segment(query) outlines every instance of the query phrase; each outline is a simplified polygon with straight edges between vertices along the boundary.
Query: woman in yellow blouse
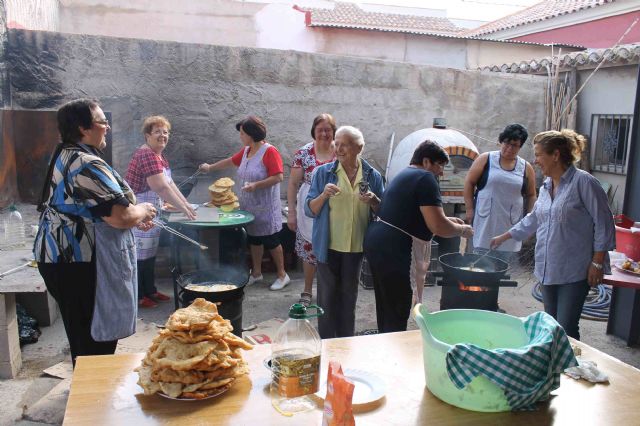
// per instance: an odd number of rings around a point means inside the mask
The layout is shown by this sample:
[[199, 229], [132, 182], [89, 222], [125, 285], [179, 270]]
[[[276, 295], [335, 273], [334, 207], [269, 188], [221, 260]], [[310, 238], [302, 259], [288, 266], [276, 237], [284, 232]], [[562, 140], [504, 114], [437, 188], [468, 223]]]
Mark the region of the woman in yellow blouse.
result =
[[344, 337], [353, 336], [355, 324], [355, 309], [363, 252], [363, 244], [364, 236], [372, 215], [379, 205], [383, 190], [382, 175], [360, 157], [364, 146], [364, 139], [360, 130], [350, 126], [343, 126], [336, 131], [335, 138], [336, 161], [318, 167], [314, 173], [310, 189], [305, 202], [305, 213], [314, 219], [312, 235], [313, 251], [318, 261], [317, 274], [317, 301], [326, 313], [318, 319], [319, 334], [323, 338]]

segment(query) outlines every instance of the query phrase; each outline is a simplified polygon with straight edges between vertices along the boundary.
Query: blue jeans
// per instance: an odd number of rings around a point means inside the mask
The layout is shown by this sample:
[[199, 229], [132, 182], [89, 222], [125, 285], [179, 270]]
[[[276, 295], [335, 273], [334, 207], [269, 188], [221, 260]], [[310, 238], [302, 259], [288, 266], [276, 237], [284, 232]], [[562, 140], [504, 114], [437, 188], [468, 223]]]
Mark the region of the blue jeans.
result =
[[590, 288], [586, 280], [575, 282], [566, 284], [552, 285], [542, 285], [542, 293], [545, 312], [552, 316], [564, 329], [567, 335], [578, 340], [580, 339], [579, 328], [579, 321], [583, 306]]

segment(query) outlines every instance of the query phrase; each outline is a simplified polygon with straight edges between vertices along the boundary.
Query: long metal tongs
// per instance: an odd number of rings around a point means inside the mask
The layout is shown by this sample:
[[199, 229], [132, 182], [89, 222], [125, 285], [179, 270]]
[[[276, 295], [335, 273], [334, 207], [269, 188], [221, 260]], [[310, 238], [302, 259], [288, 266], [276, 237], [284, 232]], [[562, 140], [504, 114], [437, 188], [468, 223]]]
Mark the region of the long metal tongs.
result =
[[198, 176], [203, 173], [202, 171], [198, 170], [196, 172], [175, 186], [178, 188], [182, 187], [190, 181]]
[[202, 244], [197, 241], [192, 239], [187, 236], [168, 226], [160, 220], [154, 219], [153, 218], [152, 223], [157, 226], [178, 237], [183, 239], [193, 244], [198, 246], [202, 250], [207, 250], [208, 246]]
[[469, 265], [469, 268], [474, 268], [476, 264], [490, 253], [494, 250], [490, 249], [479, 257]]

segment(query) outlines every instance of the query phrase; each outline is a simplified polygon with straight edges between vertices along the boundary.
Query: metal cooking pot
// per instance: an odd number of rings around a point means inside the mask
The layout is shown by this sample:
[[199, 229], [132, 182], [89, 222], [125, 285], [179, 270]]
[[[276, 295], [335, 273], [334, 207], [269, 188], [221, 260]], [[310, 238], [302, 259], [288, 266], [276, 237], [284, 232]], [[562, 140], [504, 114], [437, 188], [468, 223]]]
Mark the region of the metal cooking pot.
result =
[[[497, 258], [475, 254], [448, 253], [440, 256], [439, 260], [443, 270], [444, 274], [456, 279], [464, 283], [480, 282], [497, 282], [504, 278], [507, 270], [509, 266], [507, 262]], [[480, 258], [483, 257], [473, 267], [480, 269], [474, 271], [462, 269], [460, 267], [467, 267]]]
[[[241, 337], [242, 329], [242, 304], [244, 297], [244, 288], [248, 280], [249, 275], [248, 271], [244, 271], [228, 267], [222, 268], [201, 270], [181, 275], [176, 280], [179, 287], [178, 298], [181, 306], [185, 307], [191, 304], [194, 299], [200, 297], [217, 304], [219, 314], [230, 321], [233, 327], [233, 331], [237, 336]], [[237, 286], [233, 289], [211, 292], [193, 290], [186, 288], [190, 284], [195, 284], [204, 286], [218, 284], [233, 284]]]

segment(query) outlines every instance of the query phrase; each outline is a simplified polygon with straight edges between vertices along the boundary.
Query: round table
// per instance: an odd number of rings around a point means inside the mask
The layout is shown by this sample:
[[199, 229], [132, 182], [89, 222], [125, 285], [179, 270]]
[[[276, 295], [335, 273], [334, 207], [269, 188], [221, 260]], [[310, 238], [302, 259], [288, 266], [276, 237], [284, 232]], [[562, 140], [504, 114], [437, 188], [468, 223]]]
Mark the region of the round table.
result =
[[[218, 221], [208, 220], [197, 220], [193, 221], [179, 220], [172, 221], [170, 215], [168, 225], [174, 229], [207, 246], [207, 251], [200, 250], [197, 246], [171, 234], [171, 269], [173, 280], [175, 309], [179, 309], [178, 284], [178, 278], [185, 273], [183, 266], [186, 257], [193, 261], [195, 265], [194, 270], [208, 269], [222, 265], [235, 266], [246, 268], [245, 258], [246, 236], [245, 226], [255, 220], [253, 213], [241, 210], [236, 210], [232, 212], [219, 212]], [[247, 276], [249, 272], [247, 268]]]

